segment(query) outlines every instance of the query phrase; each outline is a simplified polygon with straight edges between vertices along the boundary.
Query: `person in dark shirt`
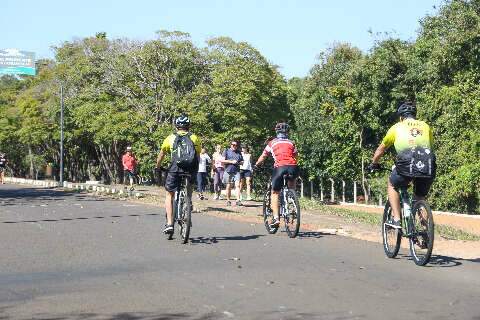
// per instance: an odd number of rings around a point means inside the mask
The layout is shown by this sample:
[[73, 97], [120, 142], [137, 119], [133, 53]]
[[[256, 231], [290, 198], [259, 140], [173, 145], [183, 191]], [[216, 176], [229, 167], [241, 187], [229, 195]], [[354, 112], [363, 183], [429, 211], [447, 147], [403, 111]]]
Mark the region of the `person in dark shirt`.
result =
[[5, 184], [4, 178], [4, 174], [6, 167], [7, 159], [6, 161], [5, 155], [4, 153], [0, 153], [0, 182], [1, 184]]
[[226, 149], [223, 154], [224, 160], [221, 162], [225, 164], [225, 171], [223, 177], [223, 182], [226, 186], [227, 207], [231, 205], [230, 197], [232, 184], [235, 183], [236, 205], [241, 207], [240, 194], [240, 166], [243, 162], [243, 158], [241, 153], [239, 149], [239, 141], [232, 141], [229, 149]]

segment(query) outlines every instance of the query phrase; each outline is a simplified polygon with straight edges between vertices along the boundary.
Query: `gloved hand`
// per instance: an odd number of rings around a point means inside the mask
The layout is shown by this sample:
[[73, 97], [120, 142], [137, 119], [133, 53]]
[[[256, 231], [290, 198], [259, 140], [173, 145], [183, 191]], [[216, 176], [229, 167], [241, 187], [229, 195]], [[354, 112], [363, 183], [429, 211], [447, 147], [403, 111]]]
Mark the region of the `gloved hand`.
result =
[[372, 163], [368, 165], [367, 168], [368, 171], [373, 173], [373, 172], [377, 171], [381, 169], [381, 165], [378, 163]]

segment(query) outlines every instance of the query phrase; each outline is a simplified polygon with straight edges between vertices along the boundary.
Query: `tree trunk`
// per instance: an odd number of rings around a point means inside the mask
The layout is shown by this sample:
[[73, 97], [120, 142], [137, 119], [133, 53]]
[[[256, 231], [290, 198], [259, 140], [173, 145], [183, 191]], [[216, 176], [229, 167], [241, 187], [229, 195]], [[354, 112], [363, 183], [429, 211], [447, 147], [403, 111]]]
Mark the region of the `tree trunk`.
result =
[[331, 203], [334, 203], [335, 201], [335, 190], [334, 179], [332, 178], [328, 179], [331, 181], [331, 200], [330, 198]]
[[362, 151], [363, 137], [363, 127], [360, 132], [360, 152], [362, 153], [361, 164], [361, 175], [362, 187], [365, 200], [365, 203], [368, 204], [369, 200], [369, 196], [368, 194], [366, 185], [367, 183], [365, 176], [364, 160], [365, 162], [364, 156]]
[[111, 181], [115, 181], [114, 179], [114, 175], [109, 164], [108, 157], [108, 156], [104, 147], [100, 144], [98, 146], [100, 158], [102, 164], [104, 169], [102, 173], [103, 177], [106, 182]]
[[29, 176], [32, 180], [34, 177], [34, 169], [33, 158], [33, 154], [31, 145], [28, 146], [28, 151], [30, 163], [29, 174]]
[[354, 181], [354, 201], [353, 201], [355, 205], [357, 202], [357, 183], [358, 182]]
[[320, 182], [320, 199], [322, 203], [324, 200], [324, 195], [323, 184], [323, 180], [321, 177]]

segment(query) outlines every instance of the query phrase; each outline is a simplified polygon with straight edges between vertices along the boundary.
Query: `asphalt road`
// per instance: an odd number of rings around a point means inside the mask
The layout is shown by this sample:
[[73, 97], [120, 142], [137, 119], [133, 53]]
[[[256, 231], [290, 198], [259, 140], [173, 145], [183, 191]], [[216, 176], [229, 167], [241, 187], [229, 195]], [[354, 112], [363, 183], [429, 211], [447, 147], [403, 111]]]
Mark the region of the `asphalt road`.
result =
[[433, 263], [426, 267], [417, 267], [405, 253], [397, 259], [386, 259], [380, 244], [304, 231], [297, 239], [289, 239], [286, 234], [268, 235], [263, 226], [194, 214], [191, 244], [183, 245], [177, 240], [167, 241], [161, 232], [164, 222], [163, 210], [157, 207], [101, 199], [86, 195], [8, 185], [2, 185], [0, 191], [0, 319], [293, 319], [480, 319], [480, 261], [470, 261], [434, 256]]

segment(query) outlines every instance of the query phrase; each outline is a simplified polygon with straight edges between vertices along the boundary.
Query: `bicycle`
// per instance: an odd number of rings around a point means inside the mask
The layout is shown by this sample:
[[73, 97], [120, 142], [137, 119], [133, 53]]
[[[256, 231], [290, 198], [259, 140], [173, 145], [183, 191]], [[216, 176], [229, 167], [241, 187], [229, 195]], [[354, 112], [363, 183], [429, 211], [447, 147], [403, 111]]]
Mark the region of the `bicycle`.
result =
[[[300, 226], [300, 207], [297, 195], [295, 190], [288, 188], [288, 181], [294, 177], [286, 174], [283, 177], [283, 185], [279, 195], [280, 209], [280, 219], [284, 219], [285, 230], [290, 238], [295, 238], [298, 234]], [[269, 234], [275, 234], [279, 227], [271, 227], [270, 222], [273, 217], [273, 212], [271, 208], [271, 193], [272, 187], [271, 181], [267, 183], [263, 197], [263, 218], [266, 229]]]
[[[408, 187], [400, 188], [401, 220], [402, 229], [392, 227], [389, 223], [393, 218], [391, 206], [388, 200], [385, 206], [382, 221], [382, 231], [383, 245], [386, 256], [390, 258], [395, 258], [399, 251], [402, 237], [408, 238], [410, 251], [412, 258], [416, 265], [423, 266], [429, 262], [432, 253], [434, 241], [434, 224], [432, 211], [428, 203], [424, 200], [420, 200], [414, 201], [408, 191]], [[385, 170], [391, 172], [391, 170], [382, 168], [379, 170]]]
[[[192, 224], [191, 213], [192, 215], [192, 192], [188, 190], [192, 190], [191, 181], [191, 174], [187, 173], [180, 173], [180, 184], [178, 190], [175, 192], [173, 202], [173, 225], [178, 224], [179, 228], [179, 232], [180, 238], [183, 244], [188, 243]], [[167, 235], [168, 240], [173, 240], [173, 232]], [[162, 168], [158, 171], [164, 171]]]

